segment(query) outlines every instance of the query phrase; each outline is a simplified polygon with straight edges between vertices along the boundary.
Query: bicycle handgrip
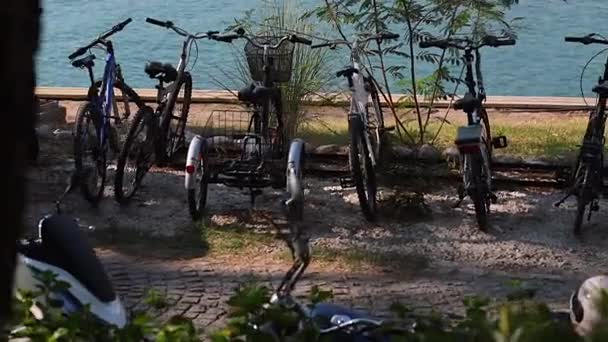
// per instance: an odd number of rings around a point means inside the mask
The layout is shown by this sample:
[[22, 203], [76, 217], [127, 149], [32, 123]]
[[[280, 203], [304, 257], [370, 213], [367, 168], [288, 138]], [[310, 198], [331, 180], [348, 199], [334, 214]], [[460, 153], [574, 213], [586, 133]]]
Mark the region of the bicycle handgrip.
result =
[[218, 35], [220, 34], [216, 34], [211, 36], [211, 39], [218, 41], [230, 43], [234, 40], [239, 38], [242, 36], [238, 34], [226, 34]]
[[389, 32], [384, 32], [386, 33], [381, 33], [379, 37], [381, 39], [397, 39], [401, 36], [400, 35], [395, 33]]
[[509, 46], [516, 45], [516, 41], [513, 39], [502, 39], [504, 40], [500, 40], [496, 41], [496, 47], [501, 46]]
[[68, 57], [70, 60], [82, 55], [86, 53], [87, 49], [83, 47], [81, 47], [73, 53]]
[[436, 47], [444, 49], [446, 46], [445, 41], [441, 40], [430, 40], [428, 41], [423, 41], [419, 43], [419, 47], [421, 48], [425, 48]]
[[165, 22], [151, 18], [146, 18], [146, 22], [151, 24], [167, 28], [170, 27], [170, 23], [169, 21]]
[[292, 43], [298, 43], [308, 45], [312, 45], [312, 41], [308, 39], [301, 37], [298, 36], [294, 34], [290, 36], [289, 39]]
[[568, 42], [583, 42], [584, 40], [584, 38], [578, 37], [565, 37], [565, 41]]
[[132, 22], [132, 18], [129, 18], [115, 26], [113, 30], [119, 31], [123, 29], [130, 23]]

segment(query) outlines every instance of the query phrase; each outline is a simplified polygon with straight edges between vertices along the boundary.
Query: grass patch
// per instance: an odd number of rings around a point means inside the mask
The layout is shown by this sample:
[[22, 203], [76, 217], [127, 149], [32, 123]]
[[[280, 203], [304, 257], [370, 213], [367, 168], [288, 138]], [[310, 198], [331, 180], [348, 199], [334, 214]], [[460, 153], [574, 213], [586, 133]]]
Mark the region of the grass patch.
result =
[[267, 246], [269, 246], [275, 242], [274, 236], [267, 233], [258, 233], [246, 228], [236, 225], [231, 225], [218, 227], [214, 225], [205, 224], [202, 230], [203, 239], [208, 243], [210, 254], [221, 255], [247, 255]]
[[[582, 139], [587, 123], [587, 117], [583, 115], [540, 113], [536, 117], [531, 114], [522, 115], [504, 114], [500, 112], [494, 112], [490, 117], [493, 136], [504, 135], [508, 137], [509, 145], [506, 149], [495, 151], [499, 155], [507, 155], [519, 157], [536, 157], [559, 158], [577, 151]], [[298, 136], [315, 146], [331, 144], [345, 145], [349, 143], [348, 125], [345, 119], [328, 117], [321, 120], [311, 120], [302, 126]], [[464, 124], [463, 117], [454, 116], [448, 119], [455, 120], [444, 124], [435, 142], [436, 146], [442, 150], [453, 145], [456, 135], [457, 127]], [[430, 121], [426, 135], [430, 140], [436, 133], [440, 126], [440, 121]], [[405, 125], [414, 136], [418, 135], [416, 122]], [[398, 139], [395, 132], [391, 132], [392, 140], [397, 143]], [[392, 125], [388, 121], [386, 125]]]
[[353, 269], [359, 269], [367, 267], [379, 267], [386, 271], [396, 272], [405, 275], [414, 273], [427, 267], [428, 261], [424, 257], [416, 255], [408, 255], [396, 252], [388, 252], [384, 253], [376, 251], [371, 251], [359, 248], [345, 249], [339, 249], [327, 247], [318, 247], [313, 249], [313, 260], [317, 260], [332, 263], [344, 264]]

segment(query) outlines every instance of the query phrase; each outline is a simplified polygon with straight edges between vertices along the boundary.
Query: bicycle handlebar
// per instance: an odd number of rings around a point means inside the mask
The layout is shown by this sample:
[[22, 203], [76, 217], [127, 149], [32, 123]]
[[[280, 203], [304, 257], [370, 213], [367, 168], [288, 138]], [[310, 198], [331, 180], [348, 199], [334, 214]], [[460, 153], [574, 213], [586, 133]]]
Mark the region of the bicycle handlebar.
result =
[[[389, 32], [383, 32], [383, 33], [357, 40], [357, 44], [365, 43], [374, 40], [378, 40], [380, 41], [388, 39], [397, 39], [401, 36], [395, 33]], [[311, 46], [311, 49], [315, 49], [323, 47], [329, 47], [332, 49], [336, 48], [339, 45], [346, 45], [350, 46], [354, 43], [346, 40], [335, 40], [331, 41], [328, 41], [324, 43], [316, 44]]]
[[608, 40], [602, 39], [597, 39], [592, 37], [596, 35], [594, 34], [589, 34], [589, 35], [582, 37], [575, 37], [569, 36], [571, 37], [565, 37], [565, 41], [568, 42], [576, 42], [581, 43], [586, 45], [593, 44], [601, 44], [608, 45]]
[[[244, 38], [248, 40], [251, 44], [259, 48], [264, 48], [264, 46], [259, 44], [254, 41], [254, 37], [246, 36], [244, 28], [238, 28], [234, 33], [224, 34], [216, 34], [211, 36], [211, 39], [218, 41], [230, 43], [236, 39]], [[277, 44], [267, 46], [271, 49], [277, 49], [284, 41], [288, 40], [293, 43], [298, 43], [307, 45], [311, 45], [312, 41], [303, 37], [298, 36], [293, 34], [287, 36], [283, 36]]]
[[71, 60], [82, 55], [86, 53], [87, 50], [100, 43], [112, 35], [118, 32], [123, 30], [128, 24], [132, 22], [132, 18], [129, 18], [124, 21], [112, 27], [111, 29], [97, 37], [94, 41], [87, 45], [83, 47], [79, 48], [73, 53], [67, 57]]
[[495, 47], [506, 46], [511, 46], [516, 44], [515, 40], [511, 38], [501, 38], [494, 36], [484, 36], [479, 44], [475, 45], [471, 40], [467, 39], [433, 39], [420, 42], [419, 45], [420, 48], [425, 48], [436, 47], [441, 49], [454, 48], [462, 50], [469, 49], [478, 49], [485, 46]]
[[176, 26], [172, 21], [163, 21], [151, 18], [146, 18], [146, 22], [151, 24], [169, 29], [171, 29], [179, 35], [193, 39], [211, 38], [220, 31], [210, 31], [202, 33], [198, 33], [192, 34], [181, 28]]

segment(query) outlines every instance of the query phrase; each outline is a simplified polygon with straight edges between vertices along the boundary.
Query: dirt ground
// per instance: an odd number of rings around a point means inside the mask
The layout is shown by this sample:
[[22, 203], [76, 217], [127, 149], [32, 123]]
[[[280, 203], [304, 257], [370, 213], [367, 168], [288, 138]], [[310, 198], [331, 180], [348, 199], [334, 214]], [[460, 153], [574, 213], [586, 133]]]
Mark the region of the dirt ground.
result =
[[[503, 188], [497, 194], [500, 202], [492, 208], [490, 233], [481, 233], [476, 227], [471, 203], [466, 201], [458, 208], [451, 208], [456, 199], [455, 184], [425, 183], [405, 179], [402, 185], [385, 185], [381, 192], [382, 216], [377, 223], [367, 223], [359, 212], [355, 191], [341, 189], [337, 179], [306, 178], [305, 225], [312, 237], [313, 251], [338, 250], [349, 256], [355, 251], [383, 257], [384, 262], [370, 263], [372, 268], [345, 273], [340, 260], [329, 264], [313, 263], [305, 288], [319, 282], [330, 288], [337, 286], [350, 296], [345, 302], [359, 304], [369, 310], [381, 310], [371, 299], [383, 298], [383, 303], [397, 298], [425, 306], [441, 306], [442, 310], [457, 311], [462, 308], [461, 295], [474, 293], [500, 295], [509, 292], [509, 279], [520, 279], [538, 289], [538, 296], [558, 308], [567, 308], [568, 297], [576, 284], [588, 276], [605, 272], [608, 262], [608, 230], [604, 223], [608, 221], [608, 203], [602, 199], [600, 211], [585, 226], [585, 239], [574, 239], [571, 229], [575, 205], [571, 200], [559, 209], [552, 205], [563, 194], [557, 190], [526, 188]], [[128, 207], [121, 207], [113, 199], [111, 185], [106, 188], [106, 195], [99, 208], [93, 209], [76, 190], [64, 202], [65, 212], [79, 218], [82, 224], [94, 226], [99, 234], [134, 231], [146, 236], [158, 236], [170, 239], [195, 229], [189, 217], [182, 173], [178, 171], [158, 170], [146, 176], [142, 189]], [[63, 189], [72, 170], [70, 125], [62, 125], [45, 131], [41, 139], [41, 159], [31, 168], [28, 222], [32, 228], [41, 216], [53, 211], [53, 202]], [[285, 263], [270, 259], [264, 264], [265, 253], [257, 253], [252, 257], [215, 260], [208, 256], [181, 257], [179, 261], [163, 259], [162, 253], [150, 259], [144, 252], [126, 256], [110, 245], [99, 251], [113, 275], [125, 273], [124, 268], [140, 273], [137, 264], [150, 264], [148, 274], [157, 274], [162, 267], [192, 268], [212, 264], [240, 279], [240, 270], [276, 273], [288, 269]], [[238, 190], [219, 186], [211, 186], [208, 199], [209, 217], [218, 226], [239, 224], [244, 212], [250, 212], [249, 197]], [[418, 210], [395, 204], [396, 194], [422, 191], [430, 214], [424, 215]], [[280, 217], [277, 205], [282, 195], [280, 190], [268, 190], [257, 200], [255, 209]], [[251, 230], [269, 232], [273, 229], [264, 221], [248, 225]], [[266, 253], [286, 249], [280, 242], [270, 242]], [[515, 120], [525, 120], [538, 113], [508, 114]], [[67, 103], [68, 121], [75, 109], [75, 103]], [[137, 303], [137, 295], [129, 295], [128, 285], [124, 285], [123, 293]], [[365, 296], [356, 290], [361, 286], [368, 289]], [[133, 281], [128, 278], [116, 276], [117, 281]], [[141, 239], [141, 248], [145, 249], [145, 239]]]

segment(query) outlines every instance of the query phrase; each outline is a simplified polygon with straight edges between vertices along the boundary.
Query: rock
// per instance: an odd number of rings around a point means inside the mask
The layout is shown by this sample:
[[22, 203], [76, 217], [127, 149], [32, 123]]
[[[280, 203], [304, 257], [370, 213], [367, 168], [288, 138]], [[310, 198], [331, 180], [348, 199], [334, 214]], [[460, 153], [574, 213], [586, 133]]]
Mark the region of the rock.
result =
[[315, 149], [314, 148], [314, 153], [319, 154], [330, 154], [328, 155], [335, 154], [345, 154], [344, 150], [348, 151], [347, 150], [347, 147], [343, 147], [335, 144], [330, 144], [332, 145], [324, 145], [320, 146]]
[[415, 152], [413, 149], [406, 146], [395, 146], [392, 148], [393, 154], [396, 158], [405, 159], [410, 159], [414, 158], [415, 154]]
[[459, 150], [454, 146], [452, 146], [445, 149], [442, 154], [443, 158], [447, 160], [458, 160], [460, 155]]
[[417, 157], [420, 159], [435, 161], [437, 161], [441, 159], [441, 154], [439, 150], [435, 147], [429, 144], [425, 144], [421, 146], [420, 147], [417, 152]]
[[502, 156], [494, 156], [494, 161], [497, 162], [508, 164], [518, 163], [522, 163], [523, 159], [519, 157], [504, 155]]

